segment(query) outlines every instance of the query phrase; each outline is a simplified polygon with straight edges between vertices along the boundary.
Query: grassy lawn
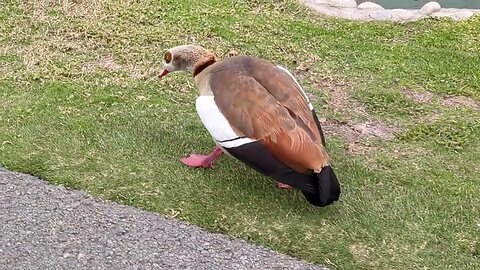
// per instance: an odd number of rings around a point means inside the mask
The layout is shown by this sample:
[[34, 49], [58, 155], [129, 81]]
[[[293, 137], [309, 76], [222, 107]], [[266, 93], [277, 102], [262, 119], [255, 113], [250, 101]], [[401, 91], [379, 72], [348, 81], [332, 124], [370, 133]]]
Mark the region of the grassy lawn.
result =
[[[54, 183], [85, 190], [96, 196], [154, 211], [218, 232], [241, 238], [334, 269], [480, 269], [480, 46], [480, 16], [461, 22], [431, 19], [407, 24], [353, 22], [319, 16], [291, 1], [156, 0], [98, 1], [25, 1], [13, 0], [0, 3], [0, 164], [10, 169], [36, 175]], [[325, 127], [329, 151], [343, 190], [341, 201], [327, 208], [313, 208], [298, 191], [275, 190], [273, 182], [229, 157], [220, 157], [214, 170], [188, 169], [177, 160], [190, 152], [209, 152], [213, 147], [213, 142], [196, 115], [194, 103], [196, 91], [192, 78], [186, 74], [174, 74], [159, 82], [157, 77], [164, 49], [184, 43], [200, 43], [223, 57], [237, 53], [256, 55], [284, 65], [295, 72], [310, 95]]]

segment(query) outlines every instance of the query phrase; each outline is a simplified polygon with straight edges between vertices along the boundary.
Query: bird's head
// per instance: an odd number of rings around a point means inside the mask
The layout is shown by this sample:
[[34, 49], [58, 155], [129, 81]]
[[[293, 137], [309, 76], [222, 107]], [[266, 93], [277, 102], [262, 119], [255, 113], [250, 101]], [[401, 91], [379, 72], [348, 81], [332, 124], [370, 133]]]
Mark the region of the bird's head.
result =
[[181, 45], [169, 49], [164, 53], [163, 60], [163, 69], [160, 75], [160, 79], [169, 73], [177, 71], [186, 71], [192, 73], [194, 76], [200, 72], [200, 68], [204, 69], [203, 68], [213, 63], [217, 60], [216, 56], [211, 52], [200, 46], [196, 45]]

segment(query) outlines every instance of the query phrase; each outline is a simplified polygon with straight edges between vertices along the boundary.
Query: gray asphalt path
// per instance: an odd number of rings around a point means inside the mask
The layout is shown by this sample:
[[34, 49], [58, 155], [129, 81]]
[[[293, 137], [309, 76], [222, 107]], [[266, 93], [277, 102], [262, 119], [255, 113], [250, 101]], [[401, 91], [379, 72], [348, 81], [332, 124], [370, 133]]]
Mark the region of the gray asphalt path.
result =
[[0, 269], [180, 269], [322, 269], [261, 247], [255, 246], [240, 240], [233, 240], [223, 235], [210, 233], [197, 227], [174, 220], [166, 219], [157, 214], [140, 210], [135, 208], [95, 199], [84, 192], [68, 190], [28, 175], [10, 172], [0, 167]]

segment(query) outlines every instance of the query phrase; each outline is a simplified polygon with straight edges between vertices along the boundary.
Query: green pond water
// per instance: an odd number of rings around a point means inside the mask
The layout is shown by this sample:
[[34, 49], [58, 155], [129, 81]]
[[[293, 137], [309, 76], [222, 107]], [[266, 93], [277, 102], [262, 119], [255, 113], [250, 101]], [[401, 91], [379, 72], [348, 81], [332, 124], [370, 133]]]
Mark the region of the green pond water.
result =
[[[376, 3], [380, 5], [386, 9], [394, 9], [398, 8], [405, 9], [419, 9], [425, 4], [433, 0], [357, 0], [357, 3], [367, 2], [367, 1]], [[442, 8], [463, 8], [476, 9], [480, 9], [480, 0], [437, 0], [434, 2], [439, 2]]]

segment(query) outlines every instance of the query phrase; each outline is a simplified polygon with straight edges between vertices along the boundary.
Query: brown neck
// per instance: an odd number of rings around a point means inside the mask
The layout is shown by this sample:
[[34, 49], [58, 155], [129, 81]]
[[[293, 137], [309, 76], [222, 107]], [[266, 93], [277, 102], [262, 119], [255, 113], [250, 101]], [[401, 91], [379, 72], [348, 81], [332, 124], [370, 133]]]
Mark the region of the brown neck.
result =
[[198, 61], [197, 62], [194, 67], [193, 74], [194, 78], [196, 76], [206, 68], [211, 65], [215, 63], [217, 60], [215, 56], [213, 55], [208, 55], [202, 58]]

